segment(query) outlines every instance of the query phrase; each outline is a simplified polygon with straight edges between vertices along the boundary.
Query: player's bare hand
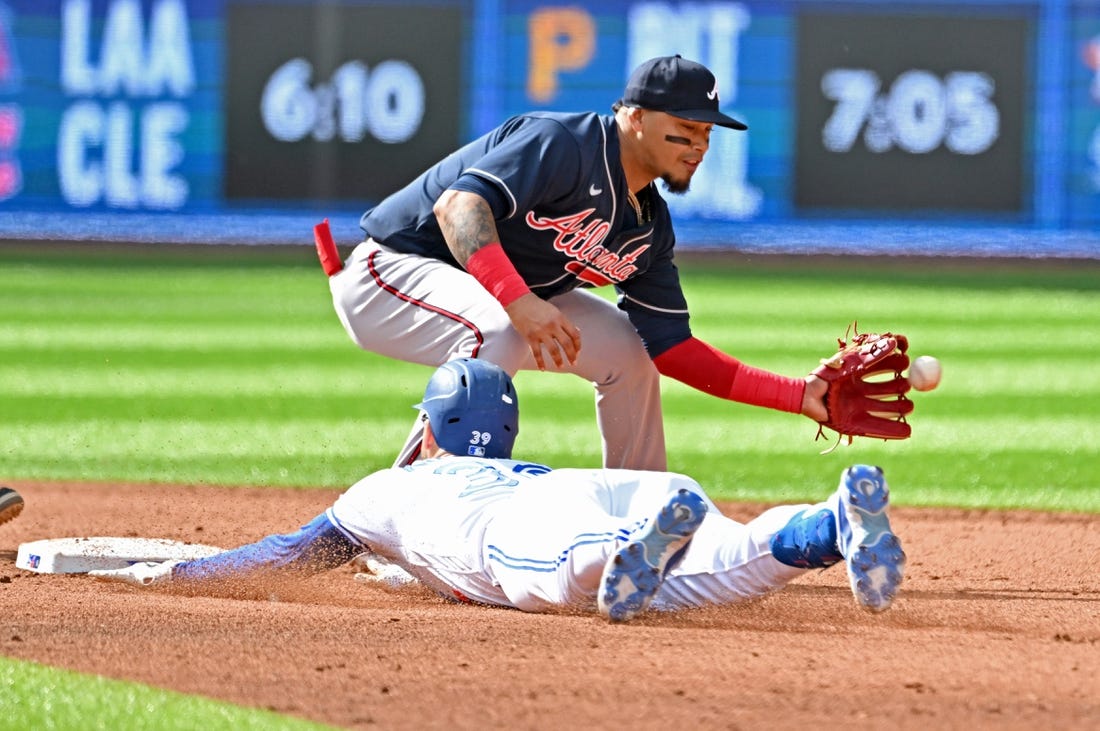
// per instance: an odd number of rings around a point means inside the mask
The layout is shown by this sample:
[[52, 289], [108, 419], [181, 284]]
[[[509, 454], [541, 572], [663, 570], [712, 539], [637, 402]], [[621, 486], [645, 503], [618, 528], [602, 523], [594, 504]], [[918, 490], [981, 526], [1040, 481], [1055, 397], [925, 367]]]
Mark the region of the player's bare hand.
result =
[[580, 332], [558, 308], [532, 293], [518, 298], [505, 308], [514, 327], [525, 339], [530, 347], [538, 368], [542, 371], [546, 369], [544, 349], [558, 368], [563, 367], [565, 363], [574, 364], [581, 347]]
[[809, 375], [805, 378], [806, 384], [804, 392], [801, 409], [802, 414], [816, 421], [820, 422], [828, 420], [828, 412], [824, 401], [824, 397], [828, 390], [828, 383], [815, 375]]

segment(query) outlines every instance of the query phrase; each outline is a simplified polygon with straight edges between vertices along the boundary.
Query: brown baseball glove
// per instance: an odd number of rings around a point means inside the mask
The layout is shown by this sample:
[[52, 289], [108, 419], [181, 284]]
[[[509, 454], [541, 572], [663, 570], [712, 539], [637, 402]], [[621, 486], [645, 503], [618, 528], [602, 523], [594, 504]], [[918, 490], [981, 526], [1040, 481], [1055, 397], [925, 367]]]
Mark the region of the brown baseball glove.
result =
[[910, 436], [911, 430], [904, 417], [913, 411], [913, 403], [905, 395], [911, 385], [901, 374], [909, 365], [906, 336], [889, 333], [857, 334], [849, 341], [838, 339], [839, 349], [834, 355], [826, 359], [811, 373], [829, 383], [824, 400], [829, 419], [820, 423], [819, 438], [826, 427], [851, 440], [855, 435], [884, 439], [904, 439]]

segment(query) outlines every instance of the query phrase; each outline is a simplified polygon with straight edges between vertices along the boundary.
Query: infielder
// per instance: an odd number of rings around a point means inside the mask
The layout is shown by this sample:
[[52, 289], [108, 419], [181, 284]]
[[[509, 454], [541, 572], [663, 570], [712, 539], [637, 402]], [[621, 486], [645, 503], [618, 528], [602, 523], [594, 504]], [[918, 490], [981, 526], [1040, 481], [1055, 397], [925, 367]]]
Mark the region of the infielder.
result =
[[[663, 471], [667, 466], [659, 383], [661, 373], [717, 397], [828, 420], [824, 383], [814, 375], [794, 379], [754, 368], [692, 336], [688, 309], [674, 261], [675, 237], [668, 209], [654, 182], [660, 178], [671, 193], [684, 193], [706, 154], [714, 125], [745, 131], [745, 124], [721, 112], [716, 79], [706, 67], [678, 56], [653, 58], [634, 70], [613, 115], [532, 112], [517, 116], [450, 155], [361, 216], [366, 239], [342, 263], [325, 223], [314, 230], [338, 317], [354, 342], [364, 349], [401, 360], [436, 366], [459, 356], [491, 360], [513, 375], [522, 368], [574, 373], [594, 384], [604, 466]], [[418, 424], [394, 465], [408, 464], [421, 441]], [[608, 285], [619, 291], [618, 307], [583, 289]]]
[[855, 466], [844, 471], [838, 488], [823, 504], [774, 507], [745, 525], [723, 517], [694, 480], [679, 474], [612, 469], [560, 469], [509, 459], [518, 427], [518, 401], [508, 374], [486, 361], [459, 358], [436, 370], [419, 405], [425, 425], [421, 458], [407, 467], [379, 470], [356, 483], [328, 509], [292, 534], [277, 535], [207, 558], [90, 572], [98, 577], [142, 585], [252, 582], [287, 574], [310, 574], [340, 566], [365, 550], [382, 555], [446, 597], [459, 601], [504, 606], [535, 612], [559, 608], [596, 609], [613, 621], [628, 620], [651, 605], [664, 610], [735, 602], [775, 591], [806, 571], [844, 561], [857, 603], [875, 612], [889, 608], [902, 578], [906, 558], [887, 518], [888, 488], [879, 467]]

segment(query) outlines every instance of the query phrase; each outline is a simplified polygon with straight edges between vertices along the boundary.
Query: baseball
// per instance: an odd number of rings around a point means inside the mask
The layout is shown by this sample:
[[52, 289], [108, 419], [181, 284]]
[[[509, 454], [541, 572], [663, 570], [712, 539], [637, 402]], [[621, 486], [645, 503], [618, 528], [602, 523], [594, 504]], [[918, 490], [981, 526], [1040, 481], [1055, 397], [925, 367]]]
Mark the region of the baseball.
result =
[[912, 387], [918, 391], [929, 391], [934, 389], [939, 385], [942, 374], [942, 369], [938, 359], [931, 356], [920, 356], [911, 362], [908, 375], [908, 379]]

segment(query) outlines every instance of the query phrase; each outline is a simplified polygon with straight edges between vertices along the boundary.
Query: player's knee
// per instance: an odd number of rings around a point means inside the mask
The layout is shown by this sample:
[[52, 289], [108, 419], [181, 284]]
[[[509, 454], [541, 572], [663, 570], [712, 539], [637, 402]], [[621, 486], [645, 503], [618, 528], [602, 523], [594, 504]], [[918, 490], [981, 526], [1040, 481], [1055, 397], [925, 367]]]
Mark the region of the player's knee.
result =
[[598, 384], [624, 384], [632, 388], [648, 387], [659, 383], [659, 374], [640, 337], [624, 317], [615, 321], [615, 326], [607, 329], [596, 346], [601, 350], [600, 366], [603, 372], [602, 377], [592, 379]]
[[686, 475], [678, 473], [667, 473], [669, 483], [668, 490], [670, 494], [678, 492], [680, 490], [686, 490], [694, 493], [706, 499], [705, 492], [701, 485], [694, 479]]
[[494, 363], [511, 375], [523, 369], [528, 360], [533, 368], [530, 346], [508, 322], [480, 328], [482, 339], [465, 352], [473, 356]]
[[600, 363], [600, 371], [592, 380], [599, 387], [619, 386], [633, 390], [637, 389], [636, 393], [645, 393], [653, 387], [659, 387], [660, 374], [639, 341], [636, 347], [627, 347], [617, 354]]

